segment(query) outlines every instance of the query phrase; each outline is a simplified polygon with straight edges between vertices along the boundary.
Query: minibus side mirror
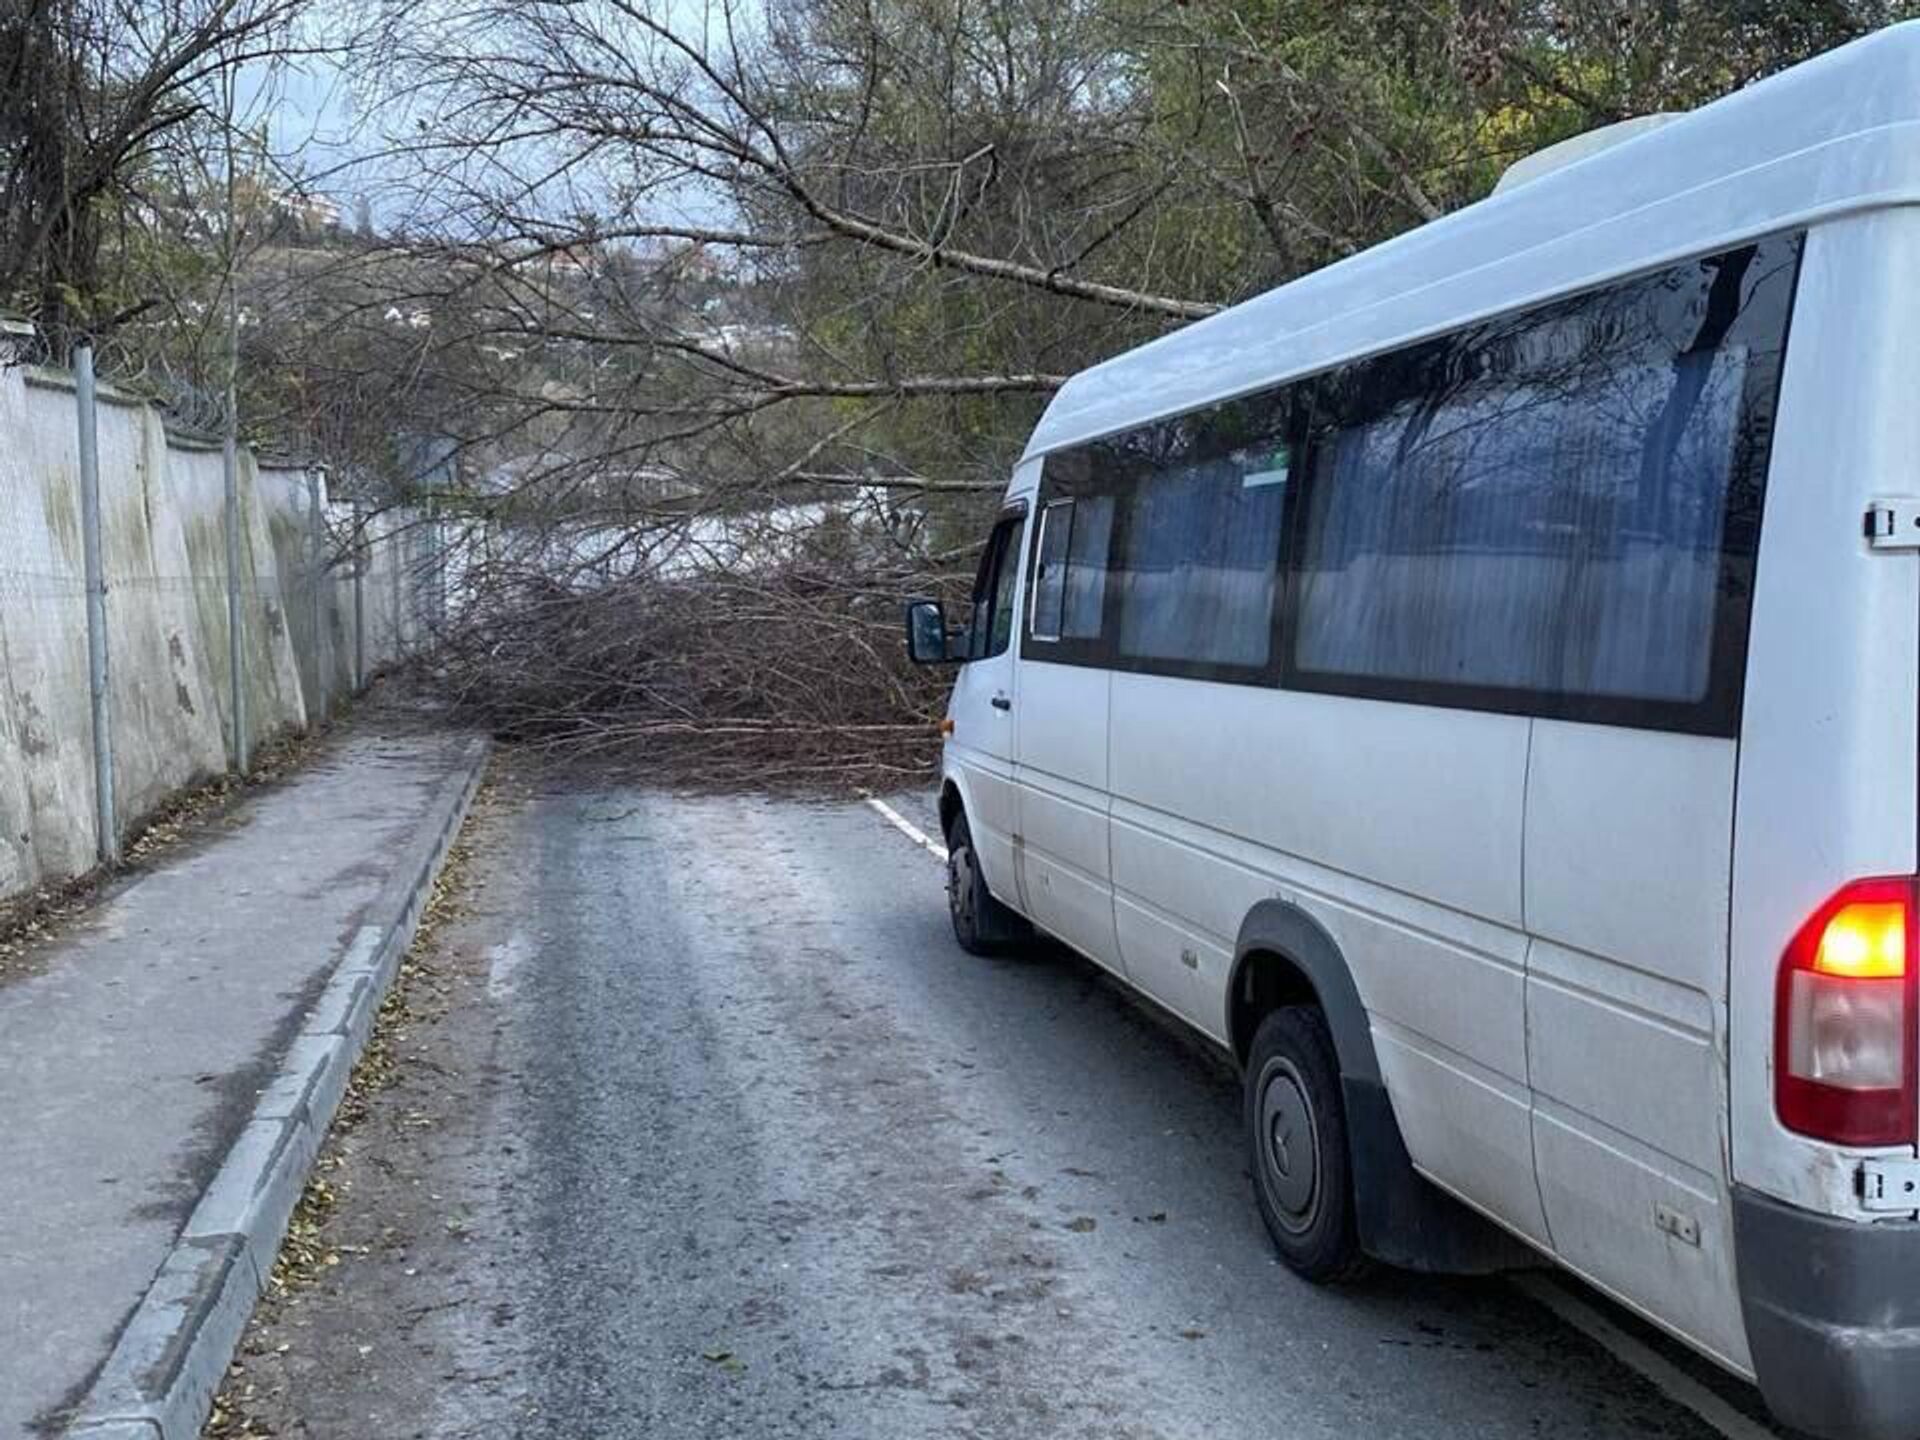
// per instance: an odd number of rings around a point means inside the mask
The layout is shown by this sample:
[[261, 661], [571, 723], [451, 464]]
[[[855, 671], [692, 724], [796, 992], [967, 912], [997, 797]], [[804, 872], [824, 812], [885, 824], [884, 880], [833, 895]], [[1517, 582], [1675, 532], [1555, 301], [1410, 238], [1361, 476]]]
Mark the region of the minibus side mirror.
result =
[[953, 644], [954, 637], [949, 636], [942, 603], [936, 600], [921, 599], [908, 602], [906, 613], [908, 654], [911, 661], [917, 664], [933, 664], [957, 662], [966, 658], [960, 648]]

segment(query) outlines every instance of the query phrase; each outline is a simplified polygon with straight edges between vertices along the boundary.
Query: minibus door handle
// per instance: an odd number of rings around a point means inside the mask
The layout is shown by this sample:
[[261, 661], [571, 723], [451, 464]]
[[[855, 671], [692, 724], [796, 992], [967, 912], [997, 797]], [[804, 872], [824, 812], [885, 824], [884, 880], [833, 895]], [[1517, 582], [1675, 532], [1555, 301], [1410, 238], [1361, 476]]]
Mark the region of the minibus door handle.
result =
[[1004, 694], [995, 694], [990, 702], [993, 707], [1001, 711], [1011, 711], [1011, 699]]

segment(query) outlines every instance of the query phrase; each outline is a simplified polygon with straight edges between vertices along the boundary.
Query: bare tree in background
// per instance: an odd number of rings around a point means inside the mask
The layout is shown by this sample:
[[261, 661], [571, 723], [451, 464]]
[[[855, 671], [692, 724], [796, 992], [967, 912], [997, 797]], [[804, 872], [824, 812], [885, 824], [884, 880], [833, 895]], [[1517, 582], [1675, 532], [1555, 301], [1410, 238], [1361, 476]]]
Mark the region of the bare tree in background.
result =
[[302, 0], [167, 0], [130, 6], [114, 0], [7, 0], [0, 8], [0, 301], [32, 318], [62, 356], [77, 335], [106, 333], [143, 312], [155, 299], [137, 284], [128, 261], [128, 238], [151, 218], [142, 187], [150, 162], [170, 140], [202, 119], [217, 78], [286, 51]]
[[[1906, 7], [1853, 0], [1748, 0], [1715, 8], [1640, 0], [1359, 0], [1227, 0], [773, 0], [697, 8], [638, 0], [485, 0], [453, 11], [408, 5], [390, 15], [367, 105], [388, 131], [376, 239], [302, 280], [306, 304], [326, 286], [288, 410], [349, 416], [376, 400], [436, 445], [396, 443], [393, 490], [428, 489], [444, 512], [470, 517], [465, 610], [444, 654], [450, 682], [481, 713], [528, 735], [663, 742], [722, 773], [782, 761], [801, 774], [876, 753], [891, 725], [914, 740], [887, 764], [923, 761], [940, 687], [892, 659], [897, 600], [912, 590], [959, 590], [985, 519], [1039, 409], [1067, 373], [1477, 199], [1514, 157], [1629, 113], [1690, 106], [1884, 22]], [[814, 543], [788, 543], [796, 518], [819, 528]]]
[[1900, 5], [1773, 0], [1714, 7], [1608, 1], [1192, 5], [1151, 0], [732, 0], [702, 9], [636, 0], [517, 0], [394, 18], [383, 100], [415, 182], [405, 225], [434, 244], [464, 244], [471, 268], [454, 283], [489, 290], [485, 334], [445, 333], [440, 346], [565, 347], [592, 369], [557, 389], [537, 362], [525, 378], [540, 390], [481, 407], [495, 427], [571, 413], [595, 417], [624, 460], [658, 455], [696, 472], [687, 443], [761, 424], [777, 406], [812, 412], [752, 446], [759, 484], [838, 474], [994, 484], [1042, 397], [1066, 372], [1476, 199], [1518, 154], [1624, 114], [1698, 102], [1895, 17]]

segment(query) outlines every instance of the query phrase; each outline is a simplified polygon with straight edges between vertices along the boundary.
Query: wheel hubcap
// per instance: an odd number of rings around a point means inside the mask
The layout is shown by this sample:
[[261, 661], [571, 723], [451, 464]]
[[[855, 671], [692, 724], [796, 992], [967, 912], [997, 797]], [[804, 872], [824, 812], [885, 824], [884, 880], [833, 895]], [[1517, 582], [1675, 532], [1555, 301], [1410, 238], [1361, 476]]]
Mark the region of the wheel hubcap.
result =
[[1285, 1060], [1272, 1061], [1263, 1080], [1259, 1117], [1263, 1154], [1263, 1182], [1281, 1221], [1291, 1230], [1302, 1230], [1312, 1223], [1317, 1207], [1320, 1165], [1312, 1106], [1298, 1072]]
[[957, 923], [964, 925], [970, 922], [973, 906], [971, 874], [965, 849], [955, 849], [949, 857], [949, 885], [950, 909]]

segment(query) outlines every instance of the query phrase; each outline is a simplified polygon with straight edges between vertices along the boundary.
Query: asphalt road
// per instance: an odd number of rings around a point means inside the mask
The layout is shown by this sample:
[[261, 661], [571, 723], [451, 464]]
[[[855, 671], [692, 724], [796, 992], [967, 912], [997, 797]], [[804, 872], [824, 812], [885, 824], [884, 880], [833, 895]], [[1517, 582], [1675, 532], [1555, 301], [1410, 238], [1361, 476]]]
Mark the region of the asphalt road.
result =
[[[473, 834], [466, 915], [440, 930], [435, 1002], [405, 1027], [414, 1068], [335, 1157], [337, 1264], [291, 1302], [268, 1306], [248, 1347], [244, 1385], [254, 1415], [281, 1435], [1069, 1437], [1708, 1436], [1719, 1433], [1506, 1282], [1386, 1276], [1347, 1292], [1314, 1290], [1273, 1261], [1240, 1159], [1237, 1082], [1226, 1066], [1079, 959], [1050, 949], [994, 962], [966, 957], [947, 932], [940, 866], [871, 809], [739, 797], [687, 798], [629, 788], [541, 788], [485, 809]], [[1747, 1409], [1752, 1392], [1710, 1381]]]

